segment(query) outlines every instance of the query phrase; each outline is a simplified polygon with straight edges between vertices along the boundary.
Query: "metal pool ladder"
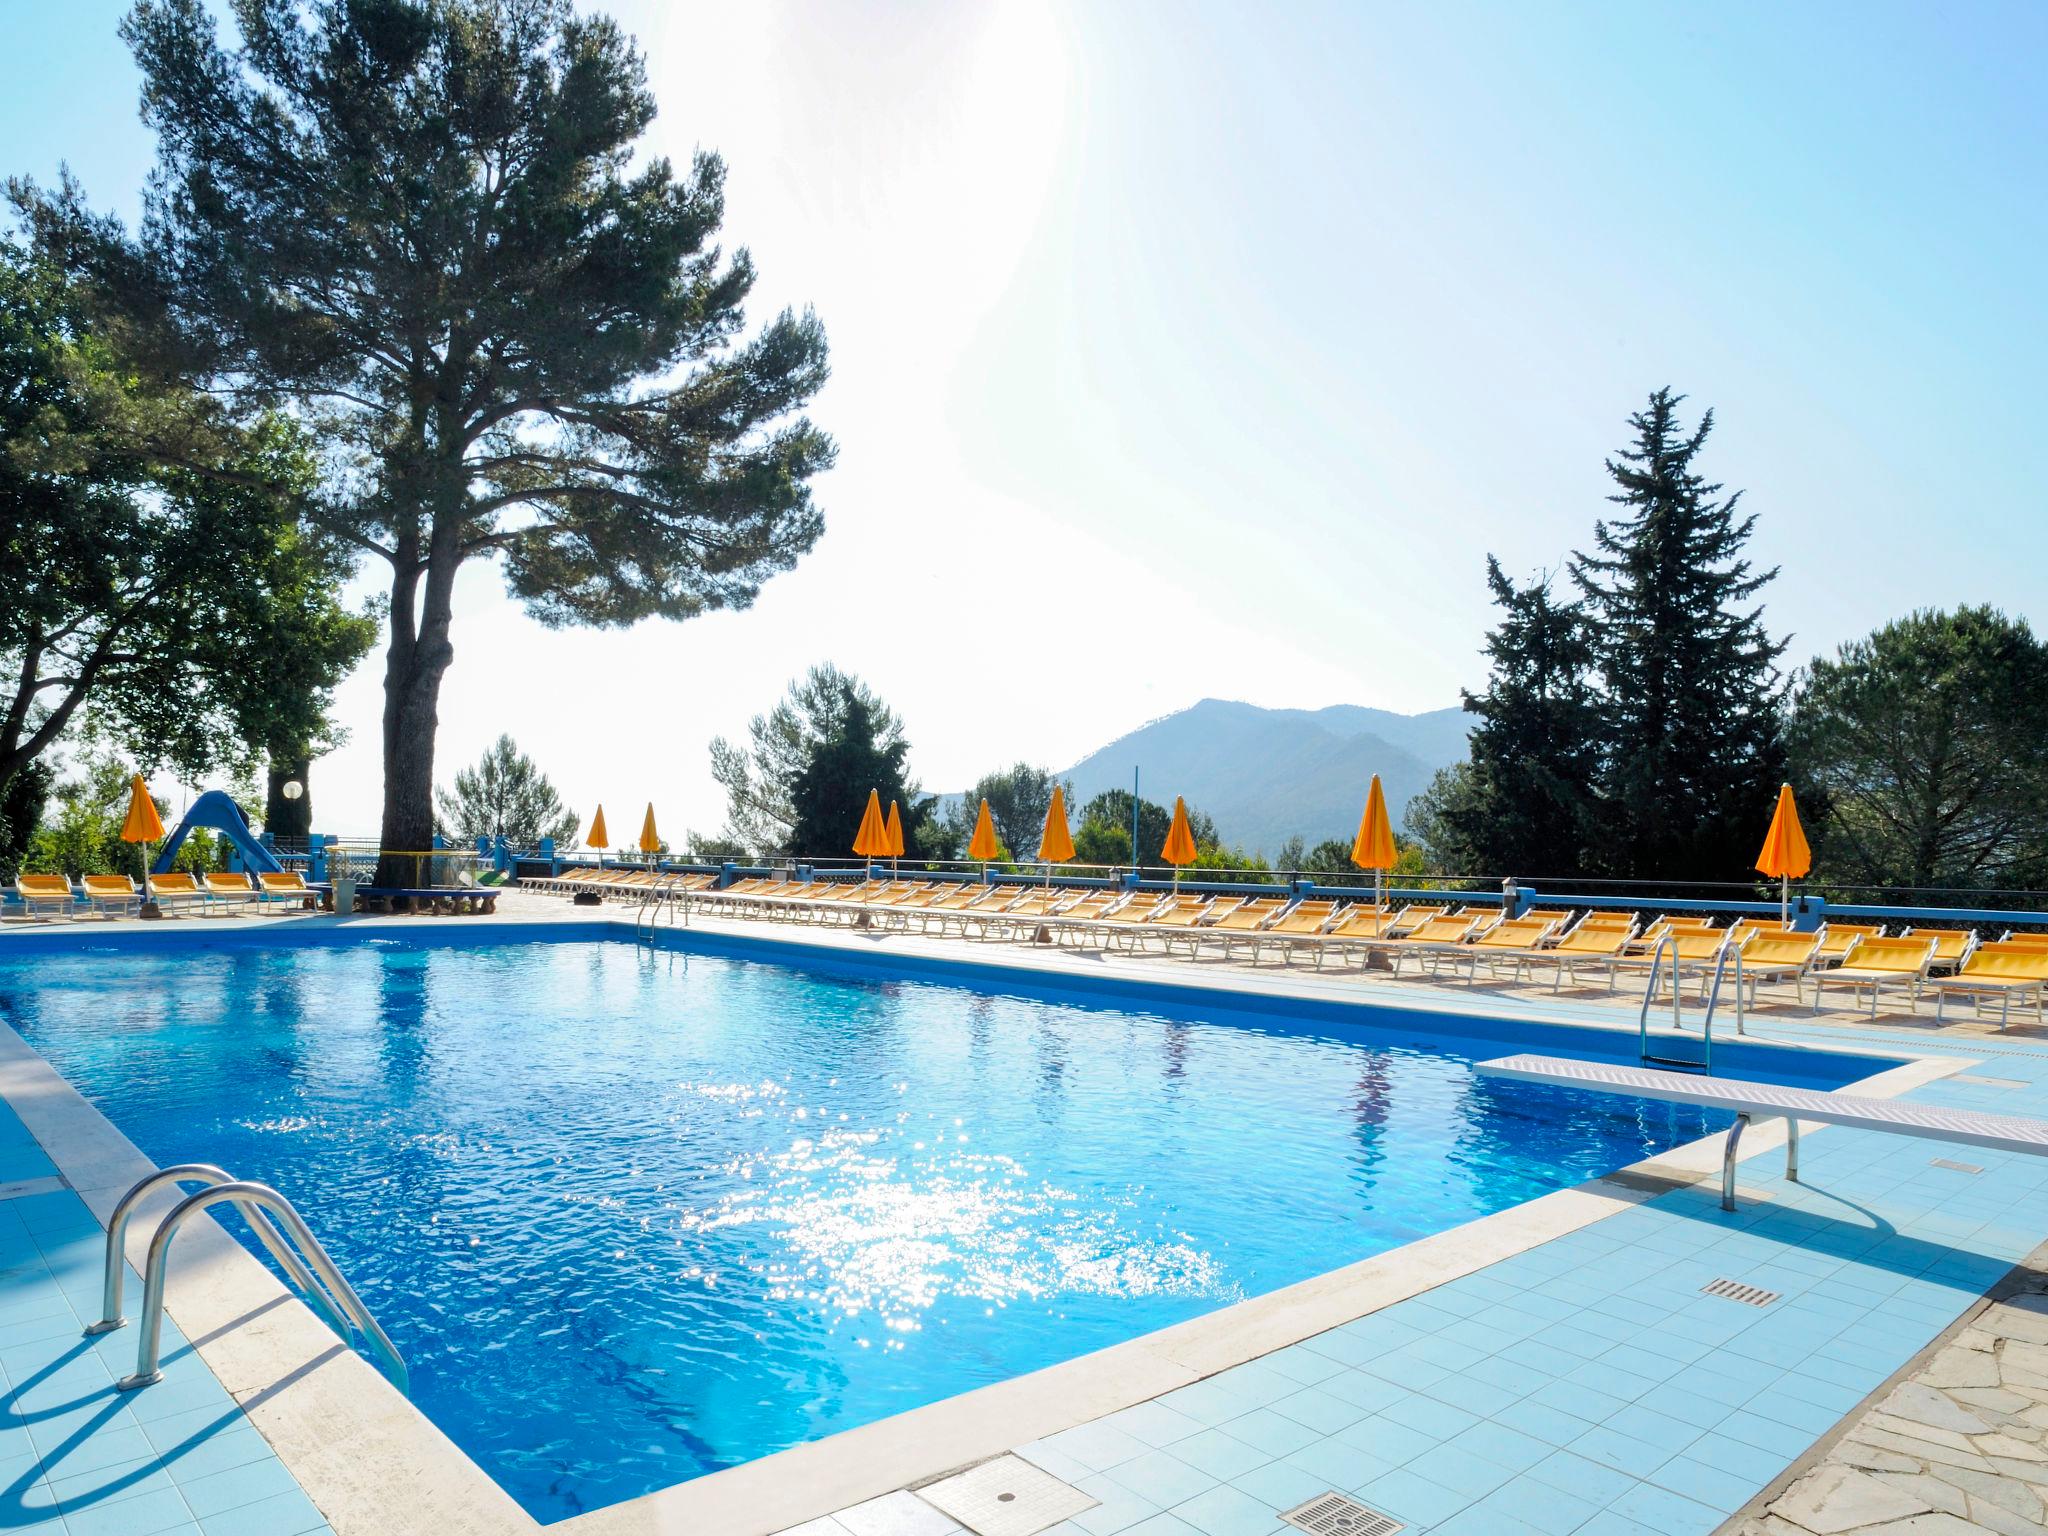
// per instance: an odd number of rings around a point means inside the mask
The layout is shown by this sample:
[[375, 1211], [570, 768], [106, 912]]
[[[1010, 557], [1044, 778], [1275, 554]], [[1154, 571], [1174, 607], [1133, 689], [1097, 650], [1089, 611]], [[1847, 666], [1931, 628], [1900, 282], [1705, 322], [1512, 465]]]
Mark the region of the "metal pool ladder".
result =
[[633, 933], [635, 943], [653, 945], [655, 931], [665, 911], [668, 916], [669, 926], [673, 927], [680, 909], [684, 926], [689, 926], [688, 893], [658, 884], [647, 889], [635, 914]]
[[311, 1307], [346, 1342], [359, 1335], [397, 1388], [409, 1394], [409, 1373], [398, 1350], [288, 1200], [269, 1185], [237, 1180], [214, 1164], [183, 1164], [161, 1170], [136, 1183], [118, 1202], [108, 1228], [105, 1257], [102, 1318], [84, 1330], [90, 1337], [123, 1327], [122, 1300], [125, 1272], [125, 1232], [135, 1208], [145, 1196], [164, 1186], [202, 1185], [200, 1190], [183, 1198], [160, 1222], [149, 1244], [136, 1371], [116, 1383], [125, 1392], [161, 1381], [160, 1350], [164, 1293], [172, 1238], [188, 1218], [216, 1204], [233, 1204]]
[[1716, 954], [1710, 985], [1705, 994], [1705, 1008], [1701, 1023], [1701, 1054], [1698, 1059], [1656, 1054], [1647, 1023], [1662, 978], [1667, 952], [1670, 958], [1671, 1026], [1674, 1034], [1686, 1034], [1676, 940], [1669, 933], [1657, 940], [1639, 1015], [1639, 1053], [1642, 1064], [1699, 1072], [1711, 1072], [1713, 1022], [1719, 1003], [1723, 978], [1733, 964], [1736, 1034], [1745, 1035], [1742, 963], [1740, 947], [1724, 941]]

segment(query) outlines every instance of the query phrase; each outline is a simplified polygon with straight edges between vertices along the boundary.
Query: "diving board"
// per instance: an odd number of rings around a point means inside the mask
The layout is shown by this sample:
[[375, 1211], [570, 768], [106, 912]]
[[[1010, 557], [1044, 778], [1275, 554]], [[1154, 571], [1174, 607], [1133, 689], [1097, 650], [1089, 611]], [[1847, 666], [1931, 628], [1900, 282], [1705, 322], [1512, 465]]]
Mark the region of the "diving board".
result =
[[2048, 1155], [2048, 1122], [2043, 1120], [1649, 1068], [1526, 1054], [1479, 1062], [1476, 1069], [1482, 1075], [1683, 1103], [1735, 1112], [1737, 1118], [1723, 1150], [1722, 1205], [1734, 1210], [1734, 1166], [1741, 1132], [1753, 1120], [1777, 1117], [1788, 1121], [1787, 1180], [1798, 1180], [1798, 1127], [1801, 1120], [1957, 1143], [2025, 1155]]

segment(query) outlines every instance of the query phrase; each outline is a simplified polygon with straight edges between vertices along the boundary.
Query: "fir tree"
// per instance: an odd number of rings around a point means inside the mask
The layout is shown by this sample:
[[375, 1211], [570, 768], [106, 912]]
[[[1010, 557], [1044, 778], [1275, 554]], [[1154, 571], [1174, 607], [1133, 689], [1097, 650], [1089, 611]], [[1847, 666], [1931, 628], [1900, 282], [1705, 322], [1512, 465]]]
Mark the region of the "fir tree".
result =
[[1548, 575], [1518, 588], [1489, 554], [1486, 579], [1502, 616], [1485, 643], [1492, 674], [1484, 694], [1464, 693], [1465, 708], [1478, 718], [1469, 740], [1469, 775], [1461, 794], [1445, 794], [1435, 810], [1457, 858], [1468, 870], [1544, 876], [1575, 873], [1583, 869], [1599, 755], [1600, 706], [1592, 684], [1593, 649], [1581, 609], [1554, 597]]
[[893, 717], [849, 678], [841, 678], [834, 722], [827, 734], [812, 743], [806, 763], [789, 784], [793, 817], [791, 849], [798, 853], [821, 858], [848, 857], [871, 791], [878, 792], [885, 809], [892, 800], [900, 806], [907, 858], [923, 856], [927, 822], [936, 803], [909, 780], [907, 770], [908, 743], [893, 727]]
[[1725, 495], [1694, 468], [1714, 424], [1709, 410], [1689, 434], [1677, 418], [1682, 397], [1665, 387], [1629, 419], [1635, 442], [1606, 464], [1619, 490], [1609, 499], [1625, 512], [1596, 524], [1593, 553], [1575, 553], [1570, 570], [1582, 594], [1594, 661], [1604, 693], [1599, 861], [1609, 873], [1624, 877], [1687, 880], [1746, 879], [1782, 766], [1779, 660], [1786, 646], [1768, 635], [1755, 596], [1777, 573], [1755, 570], [1743, 553], [1756, 519], [1740, 512], [1741, 492]]

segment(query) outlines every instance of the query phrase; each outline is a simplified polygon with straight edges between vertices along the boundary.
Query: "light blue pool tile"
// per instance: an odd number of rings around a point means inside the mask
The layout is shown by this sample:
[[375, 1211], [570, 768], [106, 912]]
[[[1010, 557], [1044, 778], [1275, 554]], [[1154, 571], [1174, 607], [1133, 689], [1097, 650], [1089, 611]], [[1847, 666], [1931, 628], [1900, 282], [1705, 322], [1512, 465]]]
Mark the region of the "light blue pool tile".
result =
[[1318, 1389], [1364, 1409], [1369, 1413], [1386, 1412], [1413, 1395], [1405, 1389], [1363, 1370], [1354, 1369], [1328, 1379]]
[[1518, 1399], [1539, 1390], [1555, 1378], [1549, 1372], [1512, 1361], [1501, 1355], [1497, 1355], [1448, 1380], [1453, 1381], [1480, 1381], [1508, 1392], [1512, 1399]]
[[1511, 1478], [1517, 1469], [1504, 1466], [1451, 1444], [1440, 1446], [1411, 1461], [1402, 1469], [1461, 1495], [1468, 1502], [1478, 1500]]
[[1065, 1482], [1077, 1483], [1082, 1479], [1093, 1474], [1091, 1470], [1069, 1456], [1051, 1448], [1043, 1441], [1034, 1441], [1014, 1449], [1014, 1454]]
[[1356, 1490], [1356, 1498], [1413, 1525], [1432, 1526], [1446, 1520], [1473, 1501], [1469, 1496], [1442, 1487], [1403, 1467]]
[[1708, 1536], [1732, 1510], [1717, 1510], [1692, 1499], [1648, 1483], [1640, 1483], [1614, 1500], [1605, 1512], [1636, 1521], [1665, 1536]]
[[1250, 1497], [1261, 1501], [1274, 1510], [1290, 1509], [1329, 1489], [1328, 1481], [1303, 1469], [1284, 1462], [1273, 1462], [1229, 1480], [1231, 1486]]
[[1804, 1369], [1787, 1373], [1777, 1384], [1775, 1390], [1787, 1396], [1832, 1410], [1839, 1416], [1862, 1400], [1868, 1394], [1868, 1388], [1849, 1385], [1808, 1374]]
[[1595, 1426], [1591, 1423], [1556, 1409], [1544, 1407], [1530, 1399], [1513, 1404], [1496, 1415], [1492, 1421], [1542, 1441], [1554, 1448], [1566, 1445]]
[[1431, 1397], [1418, 1396], [1401, 1405], [1398, 1422], [1440, 1442], [1447, 1441], [1481, 1421], [1477, 1414]]
[[1224, 1432], [1278, 1459], [1322, 1438], [1321, 1433], [1295, 1420], [1287, 1418], [1268, 1408], [1261, 1408], [1222, 1425]]
[[1202, 1532], [1170, 1513], [1160, 1513], [1129, 1529], [1128, 1536], [1205, 1536]]
[[1653, 1411], [1638, 1403], [1611, 1417], [1607, 1422], [1608, 1427], [1671, 1454], [1680, 1452], [1697, 1440], [1702, 1432], [1700, 1427]]
[[[63, 1520], [68, 1536], [154, 1536], [191, 1523], [192, 1515], [178, 1491], [168, 1488], [153, 1488], [130, 1497], [116, 1497], [108, 1501], [64, 1510]], [[262, 1536], [297, 1536], [294, 1532], [265, 1532]], [[252, 1529], [247, 1536], [258, 1536]]]
[[1264, 1406], [1299, 1389], [1300, 1383], [1277, 1371], [1266, 1368], [1262, 1362], [1256, 1361], [1227, 1369], [1211, 1378], [1218, 1386], [1255, 1407]]
[[1496, 1510], [1481, 1511], [1475, 1508], [1466, 1508], [1430, 1530], [1430, 1536], [1545, 1536], [1539, 1528], [1524, 1521]]
[[1223, 1430], [1204, 1430], [1167, 1448], [1171, 1454], [1226, 1481], [1273, 1459], [1267, 1453], [1233, 1437]]
[[1344, 1443], [1357, 1446], [1376, 1458], [1396, 1466], [1403, 1465], [1440, 1443], [1439, 1437], [1425, 1433], [1391, 1417], [1375, 1416], [1337, 1433], [1334, 1438]]
[[177, 1484], [193, 1514], [201, 1520], [279, 1495], [298, 1491], [296, 1482], [280, 1460], [269, 1458], [247, 1462], [239, 1466], [195, 1477], [181, 1477]]
[[1296, 1344], [1261, 1357], [1259, 1363], [1303, 1386], [1310, 1386], [1345, 1369], [1346, 1365], [1324, 1353]]
[[1669, 1536], [1669, 1534], [1627, 1518], [1608, 1508], [1595, 1515], [1577, 1530], [1574, 1536]]
[[1628, 1407], [1626, 1400], [1579, 1383], [1561, 1380], [1552, 1383], [1532, 1394], [1527, 1401], [1543, 1408], [1553, 1409], [1592, 1423], [1603, 1422]]
[[1492, 1416], [1515, 1401], [1517, 1394], [1499, 1386], [1475, 1379], [1469, 1372], [1444, 1378], [1425, 1389], [1422, 1395], [1484, 1418]]
[[1810, 1436], [1816, 1436], [1830, 1428], [1842, 1417], [1841, 1411], [1817, 1405], [1788, 1395], [1773, 1388], [1752, 1398], [1747, 1408], [1753, 1413], [1806, 1432]]
[[[1540, 1438], [1527, 1435], [1497, 1422], [1487, 1422], [1476, 1425], [1449, 1442], [1449, 1448], [1467, 1453], [1511, 1473], [1521, 1473], [1545, 1458], [1556, 1448]], [[1432, 1475], [1427, 1468], [1418, 1468], [1427, 1476]]]
[[1126, 1433], [1154, 1448], [1161, 1448], [1200, 1432], [1205, 1427], [1198, 1421], [1158, 1402], [1147, 1402], [1107, 1416], [1102, 1422]]
[[1073, 1483], [1076, 1488], [1099, 1501], [1096, 1506], [1073, 1517], [1073, 1522], [1094, 1536], [1111, 1536], [1159, 1512], [1159, 1506], [1115, 1481], [1106, 1474], [1097, 1474]]
[[1568, 1383], [1589, 1387], [1608, 1396], [1632, 1402], [1656, 1386], [1657, 1381], [1600, 1361], [1593, 1361], [1580, 1366], [1563, 1379]]
[[1271, 1411], [1305, 1425], [1323, 1434], [1333, 1433], [1368, 1416], [1366, 1408], [1315, 1387], [1310, 1387], [1276, 1401], [1270, 1405]]
[[1638, 1479], [1644, 1478], [1673, 1453], [1634, 1438], [1602, 1424], [1571, 1443], [1566, 1449], [1578, 1455]]
[[1396, 1469], [1394, 1464], [1350, 1443], [1332, 1438], [1315, 1443], [1285, 1457], [1285, 1463], [1327, 1480], [1329, 1487], [1340, 1490], [1351, 1490]]
[[1599, 1506], [1590, 1499], [1527, 1476], [1512, 1479], [1465, 1512], [1465, 1519], [1475, 1515], [1494, 1514], [1519, 1520], [1547, 1536], [1564, 1536], [1575, 1531], [1598, 1510]]
[[1204, 1536], [1263, 1536], [1282, 1528], [1272, 1507], [1232, 1487], [1219, 1485], [1174, 1508], [1171, 1513]]
[[1244, 1413], [1257, 1406], [1223, 1388], [1212, 1378], [1177, 1389], [1156, 1400], [1200, 1424], [1212, 1427]]
[[199, 1524], [206, 1536], [306, 1536], [321, 1529], [325, 1524], [316, 1507], [301, 1492], [293, 1491], [271, 1497], [202, 1519]]
[[1746, 1478], [1757, 1488], [1767, 1484], [1788, 1465], [1793, 1455], [1805, 1448], [1785, 1445], [1782, 1436], [1778, 1445], [1769, 1448], [1752, 1445], [1717, 1432], [1705, 1434], [1684, 1453], [1686, 1457], [1700, 1460], [1717, 1469]]
[[1754, 1479], [1714, 1463], [1711, 1457], [1699, 1457], [1689, 1451], [1670, 1460], [1651, 1474], [1650, 1482], [1724, 1512], [1733, 1512], [1747, 1502], [1768, 1479]]
[[1167, 1509], [1205, 1491], [1217, 1483], [1217, 1477], [1164, 1451], [1153, 1450], [1122, 1463], [1106, 1472], [1112, 1480], [1162, 1509]]
[[1089, 1423], [1045, 1437], [1039, 1444], [1095, 1472], [1104, 1471], [1144, 1453], [1149, 1448], [1130, 1434], [1099, 1423]]

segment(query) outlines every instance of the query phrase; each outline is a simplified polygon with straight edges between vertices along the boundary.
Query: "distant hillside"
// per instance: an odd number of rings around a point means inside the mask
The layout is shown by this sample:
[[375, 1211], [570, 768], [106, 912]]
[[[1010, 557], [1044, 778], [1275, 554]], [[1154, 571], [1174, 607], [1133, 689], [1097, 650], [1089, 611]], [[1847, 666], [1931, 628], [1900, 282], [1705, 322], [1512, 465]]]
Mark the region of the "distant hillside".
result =
[[1266, 709], [1238, 702], [1209, 699], [1117, 739], [1067, 770], [1079, 803], [1107, 788], [1130, 788], [1133, 766], [1141, 770], [1144, 798], [1170, 804], [1175, 794], [1212, 816], [1225, 843], [1271, 857], [1288, 838], [1298, 833], [1309, 842], [1354, 835], [1371, 774], [1380, 774], [1397, 828], [1408, 800], [1424, 788], [1438, 769], [1464, 758], [1470, 717], [1456, 707], [1411, 716], [1344, 704], [1314, 711]]

